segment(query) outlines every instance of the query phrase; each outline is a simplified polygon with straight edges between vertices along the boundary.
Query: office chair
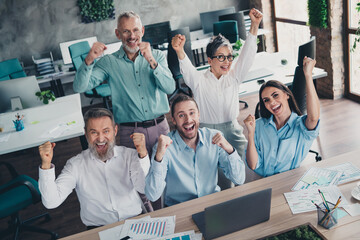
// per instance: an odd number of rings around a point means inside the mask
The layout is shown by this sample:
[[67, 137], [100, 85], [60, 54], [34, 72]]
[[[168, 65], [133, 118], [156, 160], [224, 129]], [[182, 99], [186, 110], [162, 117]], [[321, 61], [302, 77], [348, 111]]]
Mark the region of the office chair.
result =
[[13, 79], [16, 78], [26, 77], [26, 74], [23, 69], [18, 59], [16, 58], [12, 59], [11, 59], [0, 62], [0, 81]]
[[[78, 70], [85, 59], [87, 55], [90, 50], [90, 46], [88, 42], [87, 41], [83, 41], [71, 45], [68, 47], [69, 49], [70, 54], [75, 70]], [[107, 82], [96, 87], [91, 90], [84, 93], [85, 96], [93, 99], [95, 98], [102, 98], [103, 100], [104, 105], [107, 109], [111, 109], [109, 104], [110, 100], [111, 92], [109, 85], [108, 86]], [[93, 104], [92, 103], [93, 100], [89, 103]]]
[[233, 20], [237, 21], [238, 30], [239, 38], [243, 39], [241, 40], [246, 40], [246, 29], [244, 17], [244, 13], [242, 12], [235, 12], [237, 13], [228, 14], [219, 16], [219, 21]]
[[233, 20], [224, 20], [226, 21], [215, 22], [213, 25], [213, 30], [214, 36], [218, 35], [220, 33], [230, 41], [230, 43], [235, 43], [239, 38], [238, 32], [238, 28], [237, 21]]
[[176, 83], [176, 88], [169, 98], [169, 101], [174, 98], [177, 94], [182, 93], [189, 96], [192, 96], [192, 93], [189, 87], [183, 87], [184, 84], [184, 80], [182, 75], [180, 71], [180, 68], [178, 58], [176, 53], [174, 49], [173, 49], [171, 45], [171, 41], [174, 36], [178, 34], [185, 35], [186, 39], [186, 41], [184, 47], [185, 53], [194, 65], [194, 61], [191, 48], [190, 32], [189, 27], [185, 27], [179, 29], [168, 32], [168, 50], [167, 59], [169, 68], [172, 73], [174, 79]]
[[[299, 109], [302, 114], [306, 114], [307, 112], [306, 97], [306, 82], [302, 66], [296, 66], [294, 76], [292, 84], [291, 89], [291, 90], [298, 105]], [[321, 161], [322, 159], [321, 155], [317, 152], [313, 150], [310, 149], [309, 152], [313, 153], [317, 156], [315, 156], [316, 162]], [[316, 138], [319, 139], [319, 136]]]
[[24, 209], [33, 204], [35, 204], [41, 201], [41, 195], [39, 190], [37, 181], [25, 175], [19, 175], [11, 164], [4, 162], [0, 162], [0, 166], [5, 166], [9, 172], [12, 178], [10, 181], [0, 186], [0, 218], [12, 217], [11, 218], [7, 229], [0, 232], [0, 236], [5, 236], [11, 234], [13, 234], [15, 240], [20, 238], [19, 233], [23, 231], [28, 231], [40, 233], [47, 234], [51, 235], [51, 239], [57, 239], [58, 234], [45, 229], [40, 228], [29, 224], [29, 223], [44, 217], [47, 222], [51, 219], [48, 213], [33, 217], [25, 221], [21, 220], [19, 214], [20, 210]]

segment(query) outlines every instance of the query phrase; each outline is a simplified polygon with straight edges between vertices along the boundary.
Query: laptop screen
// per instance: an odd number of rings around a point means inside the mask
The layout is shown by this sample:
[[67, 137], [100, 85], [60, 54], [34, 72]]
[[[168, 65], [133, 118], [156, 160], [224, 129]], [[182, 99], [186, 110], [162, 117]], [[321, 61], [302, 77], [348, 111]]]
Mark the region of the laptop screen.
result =
[[209, 207], [203, 212], [194, 217], [193, 218], [200, 230], [204, 235], [205, 239], [210, 239], [222, 236], [260, 223], [269, 220], [270, 216], [271, 200], [271, 195], [272, 189], [270, 188], [234, 199]]

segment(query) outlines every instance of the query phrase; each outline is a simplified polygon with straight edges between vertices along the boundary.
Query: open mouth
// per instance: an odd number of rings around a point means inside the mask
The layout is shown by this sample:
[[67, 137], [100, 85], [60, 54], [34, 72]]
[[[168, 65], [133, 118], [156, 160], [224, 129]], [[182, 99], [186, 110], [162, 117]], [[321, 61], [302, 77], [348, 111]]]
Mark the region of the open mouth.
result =
[[129, 39], [128, 38], [127, 43], [128, 46], [133, 48], [137, 46], [137, 39]]
[[228, 65], [224, 65], [219, 67], [224, 71], [228, 71], [229, 67]]
[[184, 128], [186, 132], [190, 132], [194, 130], [195, 128], [195, 124], [190, 124], [192, 125], [183, 125], [183, 129]]
[[280, 110], [281, 106], [280, 104], [277, 105], [271, 108], [274, 113], [276, 113]]
[[99, 142], [97, 143], [96, 144], [96, 148], [101, 151], [105, 150], [107, 147], [107, 142]]

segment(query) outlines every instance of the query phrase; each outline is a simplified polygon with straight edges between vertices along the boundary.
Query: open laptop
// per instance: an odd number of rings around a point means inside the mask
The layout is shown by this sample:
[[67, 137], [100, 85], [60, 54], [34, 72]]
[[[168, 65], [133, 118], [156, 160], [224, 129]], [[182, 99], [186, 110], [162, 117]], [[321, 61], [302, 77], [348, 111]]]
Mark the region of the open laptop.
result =
[[270, 188], [247, 195], [205, 208], [205, 211], [192, 215], [194, 221], [204, 236], [205, 239], [211, 239], [225, 235], [266, 221], [270, 219], [271, 197], [272, 189]]

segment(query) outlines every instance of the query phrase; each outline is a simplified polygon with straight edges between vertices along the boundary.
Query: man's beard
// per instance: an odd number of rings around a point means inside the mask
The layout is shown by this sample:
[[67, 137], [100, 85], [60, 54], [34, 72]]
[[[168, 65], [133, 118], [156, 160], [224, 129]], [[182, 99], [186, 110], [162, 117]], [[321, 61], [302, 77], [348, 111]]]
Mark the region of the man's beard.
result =
[[133, 54], [139, 51], [139, 47], [138, 46], [134, 48], [129, 47], [126, 43], [127, 42], [124, 43], [123, 41], [123, 46], [126, 50], [128, 52]]
[[107, 149], [105, 153], [98, 153], [98, 151], [96, 149], [96, 143], [92, 144], [89, 144], [89, 148], [91, 153], [98, 159], [102, 161], [105, 161], [113, 157], [114, 155], [114, 151], [115, 141], [110, 141], [112, 142], [107, 142]]

